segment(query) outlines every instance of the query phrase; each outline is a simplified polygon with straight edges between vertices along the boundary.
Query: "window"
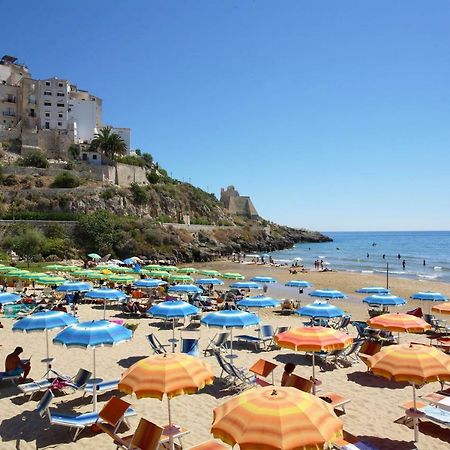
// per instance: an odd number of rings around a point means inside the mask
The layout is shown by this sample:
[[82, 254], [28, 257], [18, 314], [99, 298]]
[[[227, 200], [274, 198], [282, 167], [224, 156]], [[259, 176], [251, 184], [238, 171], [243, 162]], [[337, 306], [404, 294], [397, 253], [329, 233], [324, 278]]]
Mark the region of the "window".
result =
[[92, 157], [93, 160], [97, 160], [97, 155], [95, 154], [93, 154]]
[[65, 104], [63, 103], [57, 103], [57, 107], [61, 107], [64, 108], [65, 106]]
[[57, 92], [57, 96], [59, 97], [63, 97], [66, 95], [62, 92]]
[[48, 129], [50, 128], [50, 123], [49, 122], [45, 122], [45, 128]]
[[44, 95], [47, 96], [51, 96], [52, 94], [52, 92], [50, 91], [44, 91]]
[[65, 85], [63, 83], [59, 82], [58, 85], [59, 87], [63, 87]]
[[63, 118], [63, 113], [58, 113], [58, 118]]
[[45, 84], [46, 86], [50, 86], [52, 84], [48, 81], [46, 81]]
[[59, 122], [57, 123], [59, 127], [62, 127], [62, 122]]
[[89, 156], [85, 153], [82, 154], [82, 159], [83, 161], [87, 161], [88, 157]]
[[51, 102], [50, 102], [44, 102], [44, 106], [50, 106], [51, 108], [52, 104]]
[[48, 118], [50, 117], [50, 112], [45, 112], [45, 117]]

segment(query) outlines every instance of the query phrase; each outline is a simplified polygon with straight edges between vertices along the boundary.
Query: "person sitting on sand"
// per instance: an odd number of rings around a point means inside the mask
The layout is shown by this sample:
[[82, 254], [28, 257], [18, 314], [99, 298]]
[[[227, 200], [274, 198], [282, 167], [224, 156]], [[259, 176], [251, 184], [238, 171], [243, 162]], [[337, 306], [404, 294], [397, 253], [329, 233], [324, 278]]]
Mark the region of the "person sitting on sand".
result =
[[6, 357], [5, 362], [5, 371], [7, 375], [11, 376], [18, 375], [22, 375], [19, 380], [19, 382], [24, 382], [28, 375], [31, 369], [30, 361], [21, 360], [19, 355], [24, 352], [22, 347], [16, 347], [14, 351]]
[[287, 363], [284, 367], [284, 371], [281, 380], [281, 386], [286, 386], [288, 379], [295, 369], [296, 365], [292, 363]]

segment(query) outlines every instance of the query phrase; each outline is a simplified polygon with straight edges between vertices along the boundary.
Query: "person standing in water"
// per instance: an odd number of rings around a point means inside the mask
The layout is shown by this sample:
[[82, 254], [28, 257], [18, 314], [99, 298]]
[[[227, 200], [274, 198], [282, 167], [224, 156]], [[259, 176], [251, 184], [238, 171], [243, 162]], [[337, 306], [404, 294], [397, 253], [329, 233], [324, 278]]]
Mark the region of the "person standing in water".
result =
[[406, 262], [403, 258], [402, 265], [402, 266], [404, 270], [406, 266]]
[[423, 266], [426, 266], [426, 261], [424, 258], [423, 262]]

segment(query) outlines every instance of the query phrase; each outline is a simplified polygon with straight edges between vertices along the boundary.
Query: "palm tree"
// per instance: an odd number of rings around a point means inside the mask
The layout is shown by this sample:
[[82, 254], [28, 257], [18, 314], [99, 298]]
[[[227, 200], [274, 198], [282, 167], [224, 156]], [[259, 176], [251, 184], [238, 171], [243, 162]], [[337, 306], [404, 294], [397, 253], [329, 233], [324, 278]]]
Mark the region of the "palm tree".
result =
[[126, 145], [122, 138], [118, 134], [113, 132], [111, 127], [108, 126], [100, 129], [99, 133], [95, 134], [93, 139], [90, 145], [91, 150], [95, 151], [99, 151], [104, 154], [107, 158], [114, 159], [116, 155], [122, 155], [126, 153]]

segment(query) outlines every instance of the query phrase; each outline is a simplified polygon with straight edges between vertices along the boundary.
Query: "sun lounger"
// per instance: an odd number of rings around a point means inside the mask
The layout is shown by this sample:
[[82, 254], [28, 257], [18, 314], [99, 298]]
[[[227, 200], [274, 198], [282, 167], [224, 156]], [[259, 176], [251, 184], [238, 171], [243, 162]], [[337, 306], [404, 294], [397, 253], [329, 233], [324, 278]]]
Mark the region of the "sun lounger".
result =
[[189, 450], [226, 450], [230, 448], [224, 444], [214, 440], [209, 440], [188, 449]]
[[12, 381], [13, 383], [17, 383], [20, 378], [21, 378], [22, 374], [13, 375], [9, 374], [6, 372], [0, 372], [0, 382], [3, 381]]
[[[95, 384], [96, 388], [97, 394], [103, 393], [109, 391], [117, 389], [119, 381], [119, 380], [115, 379], [117, 380], [105, 381]], [[83, 389], [85, 393], [84, 395], [87, 393], [92, 395], [93, 393], [93, 383], [87, 383], [84, 387]]]
[[227, 343], [229, 338], [229, 332], [220, 332], [222, 333], [217, 333], [209, 343], [207, 347], [204, 350], [204, 355], [206, 356], [208, 352], [212, 353], [216, 352], [220, 353], [222, 349], [226, 348]]
[[106, 422], [114, 426], [115, 431], [124, 420], [127, 424], [127, 417], [136, 415], [136, 412], [132, 409], [128, 403], [116, 397], [112, 397], [102, 409], [100, 412], [92, 412], [75, 415], [64, 415], [50, 410], [49, 406], [54, 397], [52, 392], [49, 389], [42, 398], [37, 407], [37, 411], [41, 417], [47, 415], [51, 425], [58, 425], [67, 427], [70, 429], [75, 429], [75, 433], [73, 439], [74, 442], [81, 431], [97, 423]]
[[[256, 376], [247, 374], [244, 369], [236, 367], [231, 363], [225, 360], [220, 353], [214, 351], [214, 355], [222, 371], [219, 377], [223, 379], [227, 384], [229, 386], [233, 385], [238, 388], [243, 388], [258, 385], [257, 381]], [[225, 372], [226, 376], [222, 377]]]
[[117, 449], [121, 448], [126, 449], [136, 449], [155, 450], [159, 449], [161, 437], [163, 433], [163, 428], [143, 418], [141, 418], [134, 434], [123, 437], [118, 436], [113, 432], [109, 432], [107, 428], [102, 425], [98, 425], [101, 429], [109, 434], [114, 440]]
[[304, 392], [311, 393], [312, 391], [313, 385], [313, 381], [302, 377], [298, 375], [294, 374], [290, 374], [287, 380], [286, 385], [288, 387], [294, 387]]
[[[258, 361], [249, 368], [249, 371], [255, 374], [263, 377], [266, 378], [270, 375], [272, 375], [272, 382], [270, 383], [267, 382], [267, 385], [271, 384], [274, 385], [274, 377], [273, 372], [276, 367], [278, 367], [278, 365], [269, 361], [267, 361], [263, 359], [259, 359]], [[263, 379], [259, 381], [263, 381], [263, 383], [257, 383], [261, 385], [265, 384]]]
[[[367, 365], [367, 360], [368, 360], [370, 356], [372, 356], [380, 351], [382, 347], [380, 343], [374, 341], [366, 340], [362, 344], [358, 353], [358, 356], [363, 363]], [[369, 371], [369, 366], [368, 369]]]
[[48, 379], [42, 379], [40, 380], [39, 380], [28, 383], [18, 385], [18, 388], [22, 391], [25, 396], [30, 394], [29, 400], [31, 400], [32, 396], [37, 392], [43, 391], [49, 389], [52, 385], [52, 381]]
[[333, 443], [333, 448], [340, 450], [378, 450], [376, 447], [369, 443], [362, 441], [357, 437], [349, 433], [344, 430], [344, 435], [342, 439], [340, 439]]
[[156, 354], [163, 354], [167, 353], [165, 347], [171, 346], [167, 344], [162, 344], [153, 333], [148, 335], [147, 334], [147, 339], [155, 355]]
[[345, 405], [349, 403], [351, 400], [339, 394], [332, 392], [328, 392], [319, 395], [320, 399], [321, 398], [330, 405], [334, 409], [341, 409], [345, 414]]
[[198, 339], [188, 338], [182, 338], [181, 347], [181, 352], [195, 357], [199, 356], [199, 341]]
[[261, 325], [258, 336], [244, 335], [240, 335], [236, 336], [237, 340], [251, 343], [255, 345], [256, 350], [260, 350], [262, 346], [265, 348], [267, 343], [273, 341], [274, 331], [272, 325]]

